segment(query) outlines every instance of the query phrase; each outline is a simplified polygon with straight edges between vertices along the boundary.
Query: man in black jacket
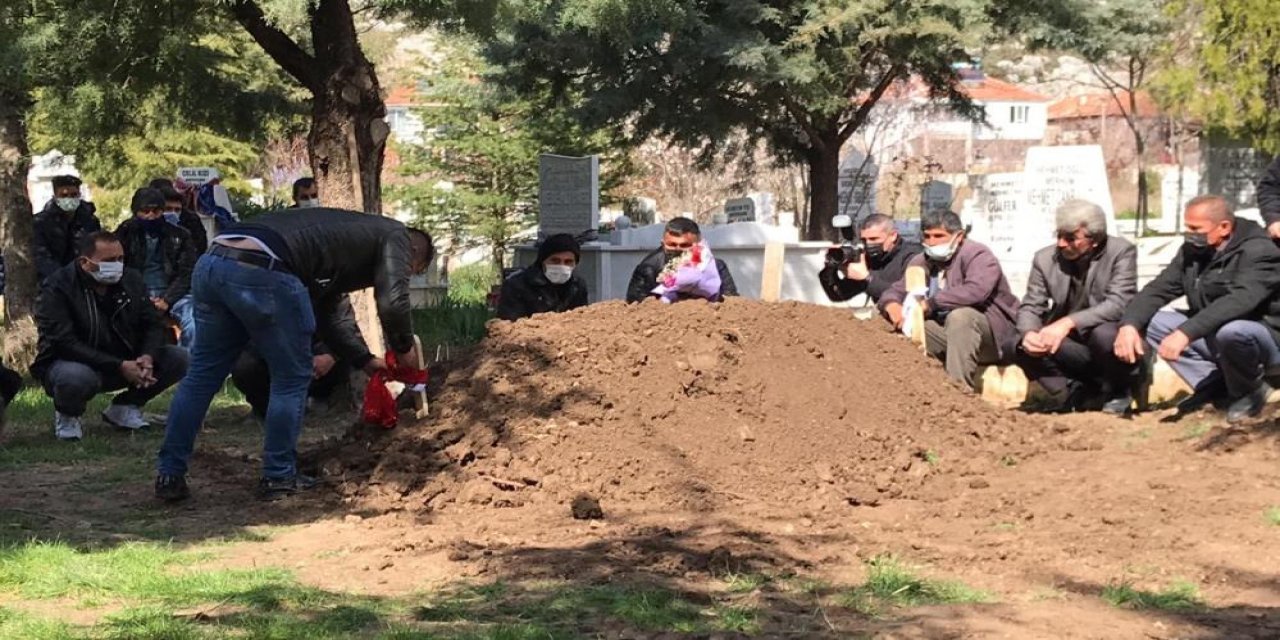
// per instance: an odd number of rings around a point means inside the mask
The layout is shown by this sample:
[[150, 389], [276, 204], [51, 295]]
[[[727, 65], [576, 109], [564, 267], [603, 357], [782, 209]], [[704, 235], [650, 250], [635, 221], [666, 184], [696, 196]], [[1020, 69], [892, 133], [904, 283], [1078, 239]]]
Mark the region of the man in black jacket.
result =
[[[245, 397], [255, 417], [265, 422], [270, 399], [271, 375], [265, 358], [251, 346], [241, 354], [231, 373], [233, 383]], [[312, 379], [308, 391], [308, 399], [327, 403], [336, 389], [348, 378], [352, 370], [350, 363], [339, 359], [329, 347], [317, 336], [312, 339]], [[336, 312], [346, 332], [353, 333], [353, 339], [363, 342], [364, 338], [359, 329], [353, 309], [349, 302], [348, 297], [344, 295], [338, 304]]]
[[[687, 250], [696, 245], [701, 239], [700, 227], [693, 220], [683, 217], [677, 217], [669, 221], [665, 227], [661, 247], [647, 255], [635, 268], [628, 288], [626, 300], [631, 304], [656, 297], [652, 290], [657, 286], [657, 279], [669, 261], [679, 257]], [[724, 261], [717, 258], [715, 262], [721, 281], [721, 289], [716, 301], [728, 296], [738, 296], [737, 290], [729, 270]]]
[[272, 500], [313, 485], [315, 480], [297, 474], [295, 450], [313, 370], [312, 337], [316, 332], [344, 360], [370, 373], [387, 367], [360, 338], [345, 331], [338, 308], [346, 293], [372, 287], [385, 340], [403, 363], [416, 363], [411, 318], [409, 275], [425, 272], [434, 254], [430, 236], [387, 217], [319, 207], [302, 215], [292, 212], [271, 212], [219, 234], [197, 264], [192, 283], [200, 335], [193, 348], [191, 370], [171, 405], [164, 443], [159, 453], [156, 496], [172, 502], [189, 496], [185, 475], [197, 433], [210, 404], [244, 348], [252, 344], [267, 362], [272, 378], [264, 435], [263, 477], [259, 485], [259, 496]]
[[124, 268], [124, 249], [116, 235], [98, 231], [84, 238], [77, 261], [51, 274], [37, 302], [38, 354], [30, 369], [33, 377], [42, 383], [56, 409], [55, 434], [61, 440], [79, 440], [82, 436], [81, 418], [89, 401], [100, 392], [127, 389], [116, 396], [102, 417], [109, 423], [128, 430], [147, 427], [140, 408], [182, 378], [188, 367], [186, 350], [164, 345], [160, 318], [149, 299], [140, 273]]
[[193, 246], [197, 255], [203, 254], [207, 250], [208, 242], [206, 230], [198, 214], [186, 207], [184, 197], [174, 186], [171, 180], [164, 178], [158, 178], [152, 180], [148, 186], [161, 192], [165, 200], [164, 219], [171, 224], [181, 227], [190, 234]]
[[919, 243], [904, 241], [897, 232], [892, 218], [882, 214], [873, 214], [863, 221], [859, 233], [865, 249], [860, 259], [852, 263], [827, 262], [818, 275], [823, 290], [832, 302], [844, 302], [866, 292], [873, 304], [896, 282], [903, 278], [907, 264], [915, 256], [923, 251]]
[[21, 375], [0, 363], [0, 432], [1, 434], [5, 423], [5, 414], [7, 407], [22, 388], [22, 379]]
[[513, 321], [540, 313], [568, 311], [588, 304], [588, 294], [586, 284], [574, 271], [580, 258], [580, 246], [571, 234], [558, 234], [548, 237], [539, 247], [535, 263], [510, 276], [503, 282], [496, 316], [501, 319]]
[[[1125, 312], [1115, 344], [1115, 355], [1125, 362], [1134, 363], [1151, 347], [1196, 391], [1179, 405], [1179, 413], [1189, 412], [1225, 393], [1230, 403], [1226, 418], [1233, 422], [1257, 415], [1264, 407], [1272, 388], [1262, 379], [1268, 368], [1280, 365], [1280, 300], [1275, 294], [1280, 288], [1280, 253], [1263, 228], [1250, 221], [1236, 218], [1223, 197], [1202, 195], [1190, 201], [1185, 212], [1186, 240], [1180, 252], [1159, 276], [1140, 291]], [[1189, 312], [1160, 311], [1163, 306], [1185, 295]], [[1146, 330], [1145, 347], [1141, 333]]]
[[96, 209], [93, 203], [81, 200], [81, 180], [77, 177], [68, 175], [53, 177], [54, 196], [35, 217], [33, 223], [33, 251], [38, 280], [42, 283], [57, 270], [74, 261], [83, 238], [102, 229], [100, 222], [95, 214]]
[[189, 350], [196, 334], [193, 308], [190, 293], [191, 275], [197, 255], [192, 239], [185, 229], [167, 222], [163, 216], [166, 205], [162, 192], [156, 189], [146, 188], [135, 191], [131, 204], [134, 217], [123, 222], [115, 232], [125, 248], [125, 266], [141, 273], [151, 300], [160, 313], [169, 315], [177, 322], [181, 332], [180, 340], [183, 347]]

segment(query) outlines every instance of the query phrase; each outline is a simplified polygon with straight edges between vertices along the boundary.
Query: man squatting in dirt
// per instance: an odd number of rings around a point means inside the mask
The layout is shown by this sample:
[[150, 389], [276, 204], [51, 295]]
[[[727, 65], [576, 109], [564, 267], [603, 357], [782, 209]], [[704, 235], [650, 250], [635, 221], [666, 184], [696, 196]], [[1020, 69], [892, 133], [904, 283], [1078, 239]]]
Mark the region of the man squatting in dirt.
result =
[[388, 366], [340, 328], [342, 316], [335, 311], [345, 293], [373, 287], [379, 316], [387, 344], [402, 362], [416, 362], [411, 317], [409, 275], [426, 272], [434, 253], [430, 235], [388, 218], [319, 207], [302, 216], [291, 212], [272, 212], [220, 233], [196, 265], [192, 287], [200, 336], [193, 349], [190, 368], [171, 405], [164, 442], [159, 452], [155, 496], [166, 501], [180, 501], [191, 495], [185, 478], [196, 437], [212, 400], [246, 346], [253, 345], [267, 361], [272, 380], [264, 432], [263, 474], [258, 495], [269, 500], [314, 486], [316, 480], [297, 473], [295, 450], [313, 372], [312, 336], [316, 332], [346, 360], [370, 373]]
[[1019, 337], [1015, 360], [1031, 380], [1038, 381], [1050, 397], [1046, 411], [1057, 412], [1098, 409], [1113, 415], [1129, 415], [1141, 366], [1120, 361], [1113, 352], [1122, 313], [1137, 292], [1137, 248], [1125, 238], [1108, 235], [1105, 211], [1096, 204], [1082, 200], [1068, 200], [1055, 210], [1057, 242], [1035, 253], [1026, 293], [1018, 309], [1016, 326]]
[[927, 291], [907, 292], [904, 280], [900, 280], [881, 296], [878, 307], [895, 328], [901, 328], [904, 322], [904, 304], [909, 296], [916, 298], [923, 309], [927, 353], [944, 363], [947, 374], [975, 389], [980, 366], [999, 363], [1011, 354], [1016, 337], [1014, 323], [1018, 301], [1011, 291], [998, 259], [987, 246], [967, 238], [967, 233], [958, 215], [949, 211], [935, 211], [924, 214], [921, 219], [924, 252], [911, 259], [908, 266], [924, 266], [927, 274]]

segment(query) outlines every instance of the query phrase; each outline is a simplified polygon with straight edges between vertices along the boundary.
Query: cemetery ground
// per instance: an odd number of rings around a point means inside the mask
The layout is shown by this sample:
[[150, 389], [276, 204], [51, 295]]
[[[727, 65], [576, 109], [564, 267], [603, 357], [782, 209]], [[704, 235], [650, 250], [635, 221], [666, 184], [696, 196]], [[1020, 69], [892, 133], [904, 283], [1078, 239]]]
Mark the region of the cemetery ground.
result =
[[[193, 501], [168, 507], [151, 498], [152, 465], [161, 430], [132, 434], [109, 430], [94, 419], [105, 400], [91, 408], [82, 443], [54, 442], [48, 400], [31, 388], [13, 405], [0, 460], [0, 638], [952, 638], [1280, 638], [1280, 428], [1274, 415], [1231, 428], [1213, 411], [1167, 423], [1167, 409], [1124, 421], [1091, 413], [1041, 419], [990, 409], [942, 381], [940, 369], [922, 361], [899, 372], [866, 363], [829, 381], [811, 375], [855, 355], [914, 356], [906, 342], [868, 331], [848, 347], [832, 344], [821, 330], [848, 317], [825, 309], [810, 324], [822, 338], [811, 340], [780, 325], [805, 309], [743, 302], [719, 309], [649, 309], [683, 325], [713, 313], [732, 336], [706, 342], [697, 330], [672, 336], [690, 355], [670, 360], [650, 341], [661, 337], [663, 316], [653, 337], [627, 324], [619, 304], [573, 314], [574, 323], [517, 322], [432, 374], [433, 418], [384, 432], [354, 426], [341, 411], [310, 416], [300, 449], [307, 467], [325, 476], [324, 488], [271, 504], [255, 501], [261, 431], [234, 392], [218, 397], [193, 465]], [[731, 410], [696, 423], [681, 415], [644, 414], [645, 429], [630, 419], [631, 380], [661, 398], [666, 376], [691, 406], [760, 396], [747, 425]], [[616, 374], [539, 379], [530, 368], [588, 369], [591, 360], [615, 363], [584, 335], [602, 324], [631, 335], [652, 358]], [[493, 443], [472, 433], [494, 410], [510, 414], [509, 435]], [[805, 383], [782, 391], [754, 387], [760, 355], [778, 375]], [[811, 406], [830, 385], [851, 389], [851, 405]], [[485, 405], [459, 402], [482, 382], [491, 386]], [[429, 462], [437, 472], [405, 486], [396, 483]], [[792, 455], [805, 446], [832, 450], [833, 458]], [[780, 421], [771, 405], [782, 396], [795, 399]], [[637, 466], [633, 442], [653, 442]], [[920, 394], [899, 375], [929, 381]], [[494, 373], [499, 352], [511, 379]], [[596, 394], [578, 403], [567, 391]], [[829, 426], [812, 421], [830, 411]]]

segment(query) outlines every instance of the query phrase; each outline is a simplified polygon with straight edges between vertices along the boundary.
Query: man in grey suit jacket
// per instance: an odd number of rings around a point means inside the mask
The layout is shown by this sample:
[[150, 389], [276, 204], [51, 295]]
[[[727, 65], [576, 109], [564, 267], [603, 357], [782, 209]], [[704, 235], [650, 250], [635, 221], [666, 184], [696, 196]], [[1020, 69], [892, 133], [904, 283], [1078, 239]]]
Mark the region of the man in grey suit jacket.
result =
[[1125, 308], [1136, 293], [1136, 247], [1124, 238], [1107, 235], [1105, 212], [1092, 202], [1069, 199], [1056, 210], [1057, 243], [1035, 253], [1026, 294], [1020, 305], [1016, 323], [1019, 340], [1016, 360], [1031, 380], [1038, 381], [1052, 397], [1051, 410], [1070, 411], [1086, 408], [1090, 399], [1102, 398], [1102, 411], [1120, 416], [1129, 414], [1139, 366], [1122, 362], [1115, 356], [1113, 346]]

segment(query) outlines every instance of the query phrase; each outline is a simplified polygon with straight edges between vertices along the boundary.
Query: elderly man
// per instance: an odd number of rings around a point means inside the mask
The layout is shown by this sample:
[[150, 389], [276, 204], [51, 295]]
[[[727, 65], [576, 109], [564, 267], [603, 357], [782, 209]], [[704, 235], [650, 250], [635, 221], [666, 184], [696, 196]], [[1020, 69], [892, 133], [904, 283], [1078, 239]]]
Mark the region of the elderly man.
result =
[[1031, 380], [1036, 381], [1051, 395], [1051, 411], [1072, 411], [1084, 408], [1085, 400], [1101, 395], [1103, 412], [1125, 416], [1131, 411], [1132, 395], [1139, 367], [1134, 363], [1122, 363], [1114, 356], [1114, 344], [1123, 310], [1136, 293], [1136, 247], [1124, 238], [1107, 235], [1105, 212], [1097, 205], [1083, 200], [1068, 200], [1056, 210], [1057, 243], [1038, 251], [1033, 260], [1027, 291], [1019, 307], [1016, 326], [1020, 338], [1016, 360]]
[[[1228, 401], [1227, 421], [1235, 422], [1260, 414], [1272, 389], [1262, 378], [1269, 367], [1280, 366], [1280, 299], [1275, 295], [1280, 286], [1280, 252], [1262, 227], [1250, 221], [1236, 218], [1224, 198], [1211, 195], [1191, 199], [1184, 214], [1185, 241], [1175, 259], [1135, 297], [1124, 314], [1114, 347], [1117, 358], [1132, 364], [1153, 348], [1196, 392], [1177, 407], [1182, 415], [1225, 396]], [[1161, 310], [1164, 306], [1185, 295], [1188, 311]]]
[[903, 278], [908, 262], [923, 250], [919, 243], [904, 241], [897, 232], [892, 218], [882, 214], [873, 214], [863, 221], [860, 228], [860, 237], [866, 249], [858, 261], [846, 264], [828, 261], [818, 275], [823, 290], [832, 302], [844, 302], [864, 293], [875, 303], [895, 283]]
[[[628, 303], [633, 303], [656, 297], [653, 291], [658, 283], [658, 278], [669, 261], [678, 258], [701, 241], [701, 230], [695, 221], [684, 217], [677, 217], [669, 221], [665, 227], [661, 247], [647, 255], [636, 267], [629, 284], [626, 298]], [[737, 290], [727, 265], [721, 259], [714, 259], [721, 284], [719, 294], [714, 299], [737, 295]]]
[[[907, 267], [924, 266], [927, 273], [927, 291], [919, 301], [925, 317], [926, 351], [943, 362], [949, 376], [976, 389], [979, 366], [999, 363], [1011, 354], [1016, 336], [1014, 324], [1018, 301], [1011, 291], [998, 260], [988, 247], [969, 239], [958, 215], [949, 211], [927, 212], [921, 219], [924, 253], [913, 258]], [[905, 281], [899, 280], [882, 296], [879, 305], [882, 314], [898, 329], [904, 323], [904, 304], [911, 293], [906, 290]]]

